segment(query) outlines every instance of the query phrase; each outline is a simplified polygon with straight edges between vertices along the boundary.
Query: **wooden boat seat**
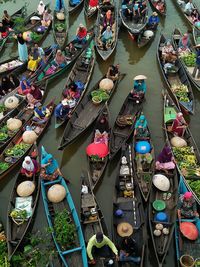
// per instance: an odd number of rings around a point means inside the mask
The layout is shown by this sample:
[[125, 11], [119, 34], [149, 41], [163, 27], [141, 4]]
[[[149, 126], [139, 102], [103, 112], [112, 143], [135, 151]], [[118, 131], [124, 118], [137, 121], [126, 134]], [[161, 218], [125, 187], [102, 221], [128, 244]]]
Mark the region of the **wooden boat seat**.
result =
[[84, 129], [84, 128], [76, 124], [73, 124], [73, 128], [80, 130]]
[[99, 222], [99, 219], [94, 219], [96, 220], [91, 220], [83, 221], [83, 224], [91, 224], [92, 222], [92, 224], [96, 222]]
[[115, 135], [121, 137], [127, 137], [127, 134], [124, 134], [120, 132], [116, 132], [116, 131], [112, 133]]
[[95, 207], [96, 205], [94, 199], [94, 197], [90, 194], [83, 194], [82, 197], [82, 206], [81, 206], [82, 208]]

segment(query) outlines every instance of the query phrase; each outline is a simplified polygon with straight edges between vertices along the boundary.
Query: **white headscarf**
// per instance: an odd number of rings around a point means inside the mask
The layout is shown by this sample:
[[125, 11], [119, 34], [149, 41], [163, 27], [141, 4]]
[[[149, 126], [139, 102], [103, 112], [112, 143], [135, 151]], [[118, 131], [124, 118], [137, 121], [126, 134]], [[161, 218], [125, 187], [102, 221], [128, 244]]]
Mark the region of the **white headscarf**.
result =
[[40, 1], [38, 5], [37, 10], [40, 16], [41, 15], [43, 14], [45, 9], [45, 5], [44, 5], [43, 1]]
[[[29, 156], [26, 156], [22, 164], [22, 167], [28, 171], [33, 171], [35, 167], [33, 163], [33, 162]], [[26, 162], [29, 161], [29, 163]]]

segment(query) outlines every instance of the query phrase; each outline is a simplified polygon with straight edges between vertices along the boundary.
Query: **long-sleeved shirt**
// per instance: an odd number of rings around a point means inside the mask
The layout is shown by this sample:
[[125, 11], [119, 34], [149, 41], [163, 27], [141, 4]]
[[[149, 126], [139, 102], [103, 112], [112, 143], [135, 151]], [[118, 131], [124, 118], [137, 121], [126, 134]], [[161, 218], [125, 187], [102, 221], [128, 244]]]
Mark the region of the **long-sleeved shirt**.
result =
[[102, 247], [107, 245], [112, 250], [115, 255], [118, 255], [118, 251], [114, 244], [109, 238], [104, 235], [103, 236], [103, 241], [99, 243], [98, 243], [96, 239], [96, 235], [93, 235], [89, 240], [87, 247], [87, 253], [90, 260], [93, 260], [94, 259], [92, 254], [92, 250], [93, 246], [97, 247], [98, 248], [102, 248]]

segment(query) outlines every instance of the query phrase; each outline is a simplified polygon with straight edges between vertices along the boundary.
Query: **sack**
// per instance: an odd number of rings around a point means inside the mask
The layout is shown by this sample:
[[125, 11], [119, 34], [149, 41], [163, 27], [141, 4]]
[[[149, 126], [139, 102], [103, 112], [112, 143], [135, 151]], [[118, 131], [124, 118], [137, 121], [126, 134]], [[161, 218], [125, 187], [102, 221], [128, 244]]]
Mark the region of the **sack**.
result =
[[77, 89], [80, 91], [82, 91], [84, 88], [84, 83], [83, 83], [80, 81], [76, 81], [75, 84], [77, 85]]

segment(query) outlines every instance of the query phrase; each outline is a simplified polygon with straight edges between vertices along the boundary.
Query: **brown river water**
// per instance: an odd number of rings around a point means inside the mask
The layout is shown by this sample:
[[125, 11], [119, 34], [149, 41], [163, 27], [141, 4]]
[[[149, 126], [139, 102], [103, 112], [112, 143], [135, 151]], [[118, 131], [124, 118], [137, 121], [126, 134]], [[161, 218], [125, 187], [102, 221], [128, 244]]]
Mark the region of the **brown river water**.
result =
[[[167, 0], [167, 14], [166, 18], [162, 19], [154, 40], [151, 45], [142, 49], [137, 48], [136, 44], [132, 42], [125, 28], [121, 27], [119, 34], [119, 38], [116, 50], [110, 58], [104, 63], [97, 54], [95, 68], [89, 88], [91, 88], [102, 75], [106, 72], [109, 65], [115, 63], [120, 63], [120, 68], [122, 73], [127, 73], [126, 77], [120, 83], [115, 93], [109, 106], [111, 114], [111, 119], [113, 124], [117, 115], [124, 100], [132, 87], [133, 77], [139, 74], [145, 74], [148, 78], [147, 83], [148, 87], [144, 109], [145, 114], [152, 134], [152, 138], [157, 155], [165, 142], [162, 126], [163, 110], [162, 112], [163, 102], [161, 92], [165, 85], [162, 78], [156, 58], [156, 50], [159, 37], [161, 32], [169, 37], [175, 27], [179, 27], [182, 31], [187, 31], [188, 25], [177, 10], [172, 0]], [[92, 132], [92, 128], [88, 131], [72, 145], [63, 151], [58, 151], [57, 148], [61, 140], [63, 129], [54, 130], [54, 123], [53, 118], [51, 124], [41, 140], [39, 145], [43, 144], [47, 150], [56, 157], [60, 164], [63, 172], [71, 181], [70, 190], [78, 211], [80, 206], [80, 177], [81, 171], [87, 168], [85, 149], [90, 142]], [[108, 226], [111, 231], [112, 205], [112, 199], [116, 174], [119, 155], [108, 165], [102, 183], [97, 192], [97, 198], [105, 217]], [[5, 224], [8, 200], [16, 177], [17, 167], [11, 174], [0, 182], [0, 216]], [[191, 116], [190, 121], [190, 126], [195, 139], [200, 149], [200, 143], [199, 133], [200, 127], [200, 119], [199, 115], [200, 109], [200, 93], [194, 87], [195, 105], [195, 115]], [[88, 22], [85, 19], [83, 9], [78, 12], [70, 16], [70, 24], [68, 40], [72, 39], [79, 23], [85, 23], [88, 27], [95, 23], [95, 18]], [[61, 92], [69, 71], [51, 83], [48, 87], [47, 101], [57, 96], [57, 102], [59, 102]], [[13, 1], [5, 0], [0, 0], [0, 15], [5, 8], [12, 14], [26, 2], [23, 0], [17, 0]], [[40, 200], [35, 220], [34, 228], [43, 229], [47, 225], [41, 197]], [[169, 267], [173, 267], [177, 266], [175, 259], [175, 248], [173, 240], [164, 266]], [[1, 61], [17, 54], [17, 46], [12, 44], [8, 44], [3, 55], [0, 56]], [[148, 253], [145, 267], [156, 267], [156, 263], [152, 249]], [[38, 1], [27, 0], [29, 13], [37, 8]], [[54, 42], [51, 32], [42, 45], [46, 46]], [[53, 9], [55, 1], [51, 1], [51, 8]], [[200, 0], [196, 0], [196, 4], [200, 4]], [[149, 240], [149, 248], [153, 247]]]

